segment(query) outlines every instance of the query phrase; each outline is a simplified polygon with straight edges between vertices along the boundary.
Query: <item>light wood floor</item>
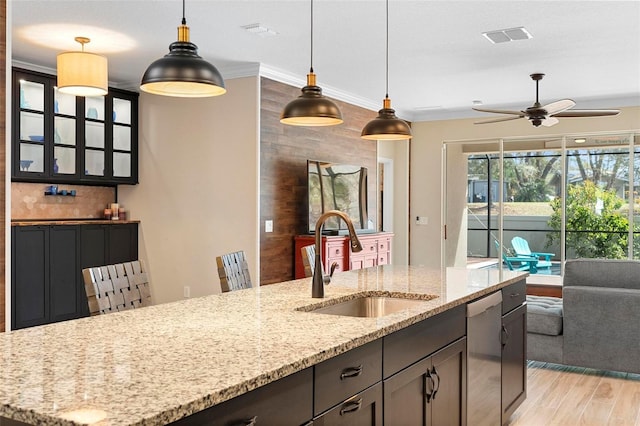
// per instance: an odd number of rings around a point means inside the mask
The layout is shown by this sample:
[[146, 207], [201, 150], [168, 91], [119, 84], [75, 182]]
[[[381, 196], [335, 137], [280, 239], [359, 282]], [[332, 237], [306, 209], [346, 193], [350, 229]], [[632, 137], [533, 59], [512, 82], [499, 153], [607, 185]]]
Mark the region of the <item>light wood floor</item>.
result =
[[563, 366], [530, 361], [528, 367], [527, 398], [510, 419], [509, 426], [586, 425], [602, 426], [606, 425], [625, 426], [640, 426], [640, 375]]

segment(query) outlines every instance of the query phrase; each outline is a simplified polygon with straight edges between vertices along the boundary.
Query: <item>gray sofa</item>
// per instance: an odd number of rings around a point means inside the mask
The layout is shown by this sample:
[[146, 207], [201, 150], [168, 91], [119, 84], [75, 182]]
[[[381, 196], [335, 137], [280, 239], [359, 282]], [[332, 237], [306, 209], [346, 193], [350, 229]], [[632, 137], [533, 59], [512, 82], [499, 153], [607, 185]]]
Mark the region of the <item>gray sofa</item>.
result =
[[640, 373], [640, 261], [597, 259], [578, 259], [566, 261], [562, 298], [528, 296], [527, 331], [527, 359], [607, 370]]

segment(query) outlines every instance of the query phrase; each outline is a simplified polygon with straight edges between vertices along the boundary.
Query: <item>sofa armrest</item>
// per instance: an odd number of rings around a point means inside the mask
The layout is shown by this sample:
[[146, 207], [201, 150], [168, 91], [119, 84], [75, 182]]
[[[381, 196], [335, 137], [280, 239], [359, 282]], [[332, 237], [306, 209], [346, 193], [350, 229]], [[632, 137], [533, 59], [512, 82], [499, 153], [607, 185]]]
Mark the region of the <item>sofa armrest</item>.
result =
[[640, 373], [640, 294], [640, 290], [633, 289], [584, 286], [572, 286], [563, 288], [564, 363], [602, 369]]

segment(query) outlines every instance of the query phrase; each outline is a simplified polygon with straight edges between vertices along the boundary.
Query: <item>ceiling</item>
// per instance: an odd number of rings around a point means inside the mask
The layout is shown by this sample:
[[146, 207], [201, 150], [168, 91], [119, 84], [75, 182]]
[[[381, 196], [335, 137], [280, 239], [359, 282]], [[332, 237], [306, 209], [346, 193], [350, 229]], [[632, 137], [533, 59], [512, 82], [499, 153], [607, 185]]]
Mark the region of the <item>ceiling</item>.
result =
[[[543, 72], [547, 76], [540, 82], [540, 100], [543, 104], [565, 98], [574, 99], [577, 108], [610, 108], [640, 105], [640, 1], [429, 1], [389, 0], [389, 94], [393, 106], [403, 118], [414, 121], [467, 117], [488, 117], [470, 110], [474, 101], [481, 101], [484, 108], [526, 108], [535, 101], [535, 84], [528, 76], [534, 72]], [[74, 36], [85, 36], [92, 39], [86, 50], [107, 55], [109, 61], [109, 79], [112, 86], [137, 90], [142, 75], [149, 64], [167, 53], [169, 44], [177, 39], [177, 28], [182, 16], [182, 2], [178, 0], [8, 0], [13, 64], [54, 71], [57, 52], [78, 49]], [[310, 2], [306, 0], [271, 1], [265, 0], [186, 0], [186, 20], [191, 29], [191, 40], [199, 47], [199, 54], [218, 68], [226, 79], [257, 74], [302, 87], [310, 65]], [[314, 5], [314, 37], [313, 64], [319, 84], [327, 95], [375, 110], [381, 108], [385, 92], [385, 2], [381, 0], [315, 0]], [[533, 35], [532, 39], [493, 44], [482, 36], [482, 32], [523, 26]], [[270, 37], [260, 37], [241, 28], [256, 22], [278, 34]]]

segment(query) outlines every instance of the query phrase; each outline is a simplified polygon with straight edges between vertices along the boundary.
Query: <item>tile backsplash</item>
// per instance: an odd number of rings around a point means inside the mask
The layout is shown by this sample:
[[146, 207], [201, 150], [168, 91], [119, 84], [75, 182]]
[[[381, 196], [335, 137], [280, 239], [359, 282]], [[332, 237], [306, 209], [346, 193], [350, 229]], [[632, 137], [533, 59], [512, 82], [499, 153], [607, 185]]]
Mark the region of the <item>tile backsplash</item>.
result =
[[76, 190], [76, 196], [48, 195], [43, 195], [50, 184], [42, 183], [29, 183], [11, 182], [11, 220], [32, 219], [72, 219], [101, 218], [105, 207], [116, 201], [116, 190], [112, 187], [88, 186], [58, 184], [59, 189]]

